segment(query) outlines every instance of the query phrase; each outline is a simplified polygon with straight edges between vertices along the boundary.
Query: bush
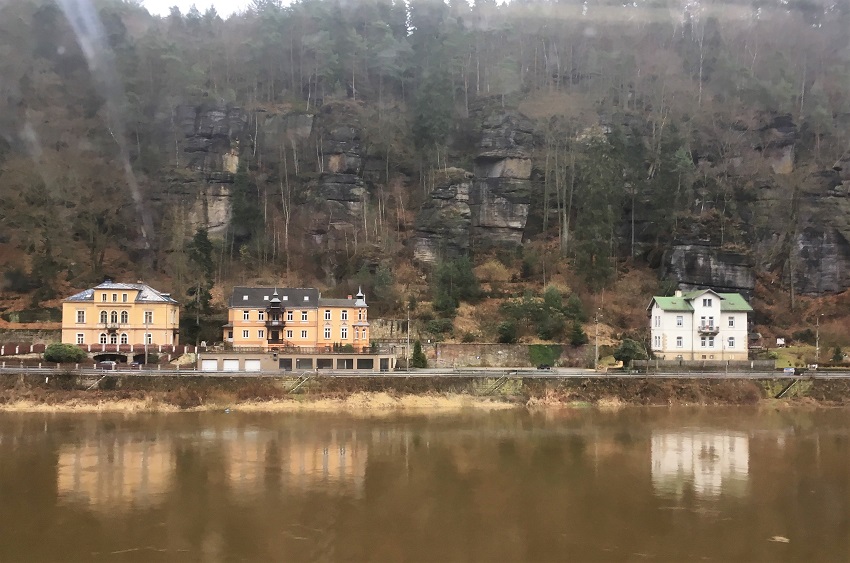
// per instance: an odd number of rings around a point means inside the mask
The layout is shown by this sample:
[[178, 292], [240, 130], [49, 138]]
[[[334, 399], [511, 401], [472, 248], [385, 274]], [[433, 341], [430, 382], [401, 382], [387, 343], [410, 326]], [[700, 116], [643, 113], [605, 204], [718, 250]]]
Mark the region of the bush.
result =
[[415, 368], [427, 368], [427, 359], [422, 349], [421, 341], [417, 340], [414, 344], [413, 351], [411, 358], [411, 366]]
[[631, 339], [625, 338], [614, 352], [614, 358], [618, 361], [622, 361], [625, 368], [628, 367], [633, 359], [647, 359], [647, 356], [641, 343]]
[[574, 322], [570, 331], [569, 338], [570, 344], [573, 346], [580, 346], [586, 344], [589, 340], [587, 335], [579, 322]]
[[532, 365], [538, 365], [543, 364], [551, 366], [556, 365], [557, 361], [561, 357], [562, 347], [559, 345], [530, 345], [528, 349], [529, 353], [529, 357]]
[[45, 361], [55, 363], [77, 363], [86, 359], [87, 355], [85, 351], [75, 345], [69, 344], [54, 343], [47, 346], [44, 353], [44, 357]]
[[476, 335], [471, 332], [467, 331], [462, 334], [461, 342], [466, 343], [472, 343], [476, 341]]
[[803, 330], [792, 333], [792, 338], [795, 342], [802, 343], [810, 345], [814, 345], [816, 342], [816, 333], [809, 328]]
[[433, 319], [427, 323], [425, 331], [434, 334], [442, 334], [451, 333], [453, 330], [453, 320], [449, 318]]
[[497, 326], [498, 342], [501, 343], [512, 344], [517, 342], [518, 337], [517, 330], [517, 324], [513, 321], [503, 321]]

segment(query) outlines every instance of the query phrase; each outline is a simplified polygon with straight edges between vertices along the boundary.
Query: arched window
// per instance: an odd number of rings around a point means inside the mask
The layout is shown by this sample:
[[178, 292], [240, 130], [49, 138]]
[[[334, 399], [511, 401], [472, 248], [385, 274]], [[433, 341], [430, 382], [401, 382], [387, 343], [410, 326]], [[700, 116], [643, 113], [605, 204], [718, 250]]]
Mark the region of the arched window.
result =
[[107, 334], [105, 333], [101, 333], [99, 336], [99, 343], [102, 344], [106, 344], [107, 342]]
[[128, 312], [126, 311], [122, 311], [121, 314], [121, 323], [124, 324], [128, 323]]
[[117, 344], [118, 342], [118, 335], [114, 333], [112, 333], [109, 338], [110, 342], [110, 344]]
[[108, 321], [108, 315], [107, 311], [101, 311], [100, 314], [100, 323], [106, 324]]
[[126, 333], [122, 333], [120, 337], [120, 343], [123, 344], [128, 344], [128, 336]]
[[117, 311], [112, 311], [110, 315], [110, 319], [111, 323], [113, 323], [117, 324], [118, 322], [118, 315]]

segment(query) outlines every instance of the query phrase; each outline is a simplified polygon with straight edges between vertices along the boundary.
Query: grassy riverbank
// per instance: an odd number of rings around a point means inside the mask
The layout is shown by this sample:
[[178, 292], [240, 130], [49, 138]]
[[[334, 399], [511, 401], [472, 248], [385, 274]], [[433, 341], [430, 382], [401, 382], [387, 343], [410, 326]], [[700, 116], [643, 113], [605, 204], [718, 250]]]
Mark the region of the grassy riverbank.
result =
[[150, 378], [111, 376], [98, 381], [67, 375], [48, 378], [26, 375], [5, 375], [0, 378], [0, 411], [39, 411], [122, 412], [232, 409], [262, 411], [322, 410], [329, 411], [452, 410], [470, 408], [549, 408], [585, 406], [614, 407], [629, 405], [732, 405], [791, 404], [837, 406], [850, 404], [850, 380], [801, 380], [780, 399], [774, 399], [790, 380], [603, 378], [573, 379], [390, 378], [386, 377], [363, 378], [317, 377], [304, 382], [294, 378], [232, 378], [170, 377]]

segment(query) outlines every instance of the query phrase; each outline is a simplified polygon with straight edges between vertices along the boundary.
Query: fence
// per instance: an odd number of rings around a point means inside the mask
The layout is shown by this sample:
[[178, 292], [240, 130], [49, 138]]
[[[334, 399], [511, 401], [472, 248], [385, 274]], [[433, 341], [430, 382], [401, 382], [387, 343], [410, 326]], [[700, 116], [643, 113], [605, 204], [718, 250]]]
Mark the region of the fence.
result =
[[640, 371], [658, 373], [718, 372], [774, 371], [775, 367], [775, 360], [697, 360], [693, 361], [677, 360], [636, 360], [632, 362], [632, 368]]

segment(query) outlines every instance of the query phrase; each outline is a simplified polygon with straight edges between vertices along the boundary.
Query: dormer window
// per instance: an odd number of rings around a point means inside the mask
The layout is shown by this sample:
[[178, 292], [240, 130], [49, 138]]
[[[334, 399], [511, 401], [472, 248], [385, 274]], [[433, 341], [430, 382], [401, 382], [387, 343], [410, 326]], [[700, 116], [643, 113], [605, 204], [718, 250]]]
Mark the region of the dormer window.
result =
[[286, 295], [285, 294], [282, 298], [283, 301], [288, 301], [288, 296]]
[[247, 295], [243, 295], [243, 301], [247, 301], [249, 298], [249, 296]]
[[703, 307], [712, 307], [712, 299], [710, 298], [703, 298]]
[[304, 301], [307, 302], [309, 301], [309, 296], [305, 295], [304, 297]]
[[269, 296], [267, 295], [266, 294], [263, 298], [264, 301], [269, 301]]

